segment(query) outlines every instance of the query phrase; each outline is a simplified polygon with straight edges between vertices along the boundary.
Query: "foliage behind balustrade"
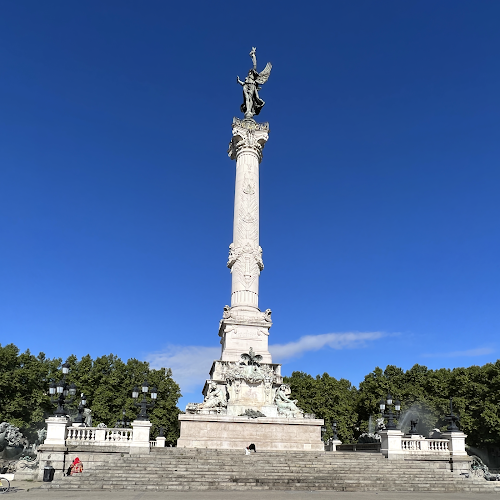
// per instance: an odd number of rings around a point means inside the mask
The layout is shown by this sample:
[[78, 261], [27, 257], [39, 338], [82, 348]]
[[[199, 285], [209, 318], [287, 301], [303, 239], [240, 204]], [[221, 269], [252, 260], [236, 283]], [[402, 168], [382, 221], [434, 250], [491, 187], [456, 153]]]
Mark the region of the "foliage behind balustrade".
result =
[[[406, 371], [390, 365], [384, 370], [378, 367], [366, 376], [357, 389], [346, 379], [337, 380], [326, 373], [315, 377], [302, 372], [295, 372], [284, 380], [292, 388], [292, 396], [306, 413], [313, 413], [327, 421], [326, 437], [331, 437], [331, 423], [336, 420], [339, 438], [345, 443], [355, 442], [360, 434], [367, 431], [370, 414], [376, 418], [380, 399], [385, 398], [388, 391], [402, 402], [402, 411], [412, 408], [418, 413], [420, 429], [445, 428], [444, 416], [449, 412], [449, 396], [454, 397], [454, 409], [461, 415], [460, 428], [468, 435], [467, 444], [479, 448], [500, 448], [500, 359], [494, 363], [463, 368], [430, 370], [424, 366], [416, 365]], [[70, 371], [66, 381], [76, 383], [78, 393], [85, 393], [92, 415], [94, 425], [103, 421], [110, 428], [122, 419], [122, 408], [126, 409], [126, 420], [133, 421], [138, 413], [130, 394], [134, 386], [140, 386], [146, 373], [149, 384], [158, 388], [157, 405], [149, 412], [153, 425], [150, 436], [156, 437], [160, 426], [164, 427], [167, 444], [174, 444], [178, 436], [178, 400], [181, 392], [168, 369], [152, 370], [148, 364], [131, 358], [126, 363], [116, 356], [111, 354], [92, 359], [88, 354], [79, 360], [74, 356], [69, 357]], [[49, 383], [62, 378], [61, 367], [62, 359], [49, 359], [42, 352], [36, 356], [27, 351], [22, 354], [14, 344], [4, 346], [0, 345], [0, 421], [6, 421], [19, 428], [33, 443], [36, 438], [36, 430], [44, 426], [44, 419], [55, 411], [48, 395]], [[73, 410], [77, 407], [79, 398], [72, 403]]]
[[[125, 363], [115, 355], [111, 354], [92, 359], [89, 354], [78, 360], [75, 355], [69, 357], [70, 371], [67, 377], [68, 383], [74, 382], [77, 387], [78, 395], [83, 392], [87, 398], [87, 405], [92, 411], [93, 426], [103, 421], [108, 427], [115, 427], [116, 423], [122, 420], [122, 409], [126, 408], [126, 420], [133, 421], [139, 412], [131, 396], [131, 391], [134, 386], [140, 386], [146, 373], [148, 383], [158, 388], [158, 397], [155, 407], [149, 412], [152, 425], [151, 436], [157, 436], [160, 426], [164, 427], [167, 444], [174, 444], [179, 436], [177, 415], [181, 412], [176, 405], [181, 394], [178, 384], [173, 380], [169, 369], [150, 369], [148, 363], [130, 359]], [[62, 360], [58, 358], [48, 359], [42, 352], [37, 356], [32, 355], [28, 350], [22, 354], [14, 344], [4, 346], [0, 346], [0, 421], [6, 421], [20, 428], [27, 437], [34, 441], [37, 429], [45, 426], [44, 418], [53, 414], [55, 406], [50, 403], [48, 389], [51, 382], [62, 378], [61, 366]], [[76, 397], [70, 408], [76, 409], [80, 400]]]
[[329, 425], [333, 419], [337, 421], [339, 438], [345, 443], [355, 442], [360, 434], [368, 431], [370, 414], [376, 418], [379, 413], [379, 401], [387, 396], [388, 392], [401, 401], [403, 411], [410, 409], [419, 415], [420, 427], [425, 433], [434, 428], [446, 429], [444, 417], [449, 411], [449, 398], [453, 397], [454, 410], [460, 415], [460, 429], [468, 435], [467, 444], [479, 448], [493, 448], [500, 447], [500, 360], [481, 366], [473, 366], [465, 368], [443, 369], [432, 370], [418, 364], [406, 371], [390, 364], [384, 371], [378, 367], [366, 376], [357, 388], [344, 379], [338, 380], [326, 374], [314, 377], [302, 372], [293, 372], [291, 377], [285, 377], [285, 382], [291, 386], [293, 398], [298, 399], [298, 405], [306, 411], [314, 413], [320, 418], [325, 418], [327, 422], [327, 438], [332, 434]]

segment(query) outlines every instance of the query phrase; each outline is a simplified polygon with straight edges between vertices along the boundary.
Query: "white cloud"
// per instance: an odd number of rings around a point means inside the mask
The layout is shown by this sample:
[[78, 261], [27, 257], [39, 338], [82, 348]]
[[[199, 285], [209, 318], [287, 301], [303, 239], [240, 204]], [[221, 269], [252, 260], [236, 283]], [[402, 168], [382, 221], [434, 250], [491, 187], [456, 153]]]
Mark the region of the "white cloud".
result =
[[491, 354], [495, 350], [487, 347], [483, 347], [481, 348], [476, 348], [467, 350], [459, 351], [444, 352], [440, 352], [428, 353], [422, 355], [428, 357], [466, 357], [481, 356]]
[[221, 347], [189, 346], [169, 345], [166, 349], [160, 352], [151, 353], [145, 357], [152, 368], [158, 369], [159, 367], [171, 368], [173, 378], [180, 386], [182, 392], [190, 392], [196, 389], [200, 389], [203, 381], [209, 378], [209, 371], [214, 360], [220, 359]]
[[[161, 367], [171, 368], [174, 380], [179, 384], [183, 393], [188, 393], [199, 389], [205, 380], [209, 378], [209, 371], [213, 361], [220, 358], [221, 351], [220, 347], [191, 346], [169, 345], [162, 351], [146, 354], [145, 360], [149, 362], [151, 367], [157, 369]], [[303, 336], [299, 340], [283, 344], [276, 344], [269, 346], [275, 362], [282, 362], [288, 359], [299, 356], [308, 351], [316, 351], [328, 346], [333, 349], [360, 348], [365, 347], [367, 342], [379, 339], [387, 335], [381, 332], [350, 332], [348, 333], [335, 333]]]
[[316, 351], [326, 347], [339, 350], [343, 349], [362, 348], [366, 346], [367, 341], [371, 341], [379, 339], [387, 335], [382, 332], [347, 332], [345, 333], [332, 333], [316, 335], [308, 335], [301, 337], [298, 341], [294, 341], [284, 344], [278, 344], [270, 345], [269, 349], [274, 358], [280, 362], [294, 357], [298, 357], [308, 351]]

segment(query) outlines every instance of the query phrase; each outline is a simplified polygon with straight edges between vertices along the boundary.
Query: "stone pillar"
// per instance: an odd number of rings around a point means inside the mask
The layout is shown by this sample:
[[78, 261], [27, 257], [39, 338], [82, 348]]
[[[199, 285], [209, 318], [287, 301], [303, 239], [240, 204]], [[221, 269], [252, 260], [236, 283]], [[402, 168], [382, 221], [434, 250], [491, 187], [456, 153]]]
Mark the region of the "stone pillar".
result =
[[450, 456], [459, 458], [460, 457], [468, 457], [467, 453], [465, 449], [465, 440], [467, 436], [462, 432], [443, 432], [442, 435], [442, 439], [447, 439], [449, 442], [449, 446]]
[[70, 424], [69, 420], [65, 417], [50, 417], [45, 420], [47, 427], [47, 435], [43, 444], [38, 447], [37, 452], [39, 463], [39, 467], [36, 478], [41, 481], [43, 477], [43, 467], [48, 464], [55, 468], [55, 479], [61, 478], [67, 465], [65, 460], [67, 451], [66, 440], [67, 428]]
[[96, 428], [95, 435], [95, 442], [99, 444], [105, 444], [105, 438], [107, 429], [105, 428]]
[[404, 433], [399, 430], [383, 430], [378, 432], [381, 437], [381, 452], [386, 458], [391, 459], [399, 459], [403, 458], [403, 453], [401, 443], [402, 437]]
[[269, 129], [267, 124], [258, 124], [253, 119], [241, 120], [235, 118], [233, 122], [233, 136], [229, 150], [229, 156], [236, 161], [236, 171], [233, 230], [233, 241], [230, 247], [230, 254], [228, 264], [232, 274], [231, 307], [245, 306], [258, 309], [259, 275], [264, 266], [262, 260], [262, 250], [259, 244], [259, 165], [262, 158], [262, 150], [268, 138]]
[[70, 423], [66, 417], [50, 417], [44, 421], [47, 423], [47, 436], [44, 442], [44, 445], [48, 445], [65, 446], [66, 434], [66, 429]]
[[339, 440], [332, 440], [334, 439], [330, 440], [330, 450], [328, 451], [333, 451], [334, 453], [337, 449], [337, 446], [341, 445], [343, 443]]
[[149, 453], [150, 449], [150, 429], [152, 425], [150, 421], [142, 420], [134, 420], [132, 423], [133, 433], [132, 442], [130, 445], [130, 454], [142, 454]]
[[262, 259], [262, 249], [259, 244], [259, 167], [264, 146], [268, 139], [269, 127], [267, 123], [258, 123], [251, 119], [242, 120], [233, 118], [232, 135], [228, 153], [230, 158], [236, 160], [236, 171], [233, 230], [233, 241], [230, 246], [227, 266], [232, 274], [231, 305], [225, 308], [220, 331], [223, 361], [239, 361], [242, 352], [248, 352], [251, 346], [257, 354], [263, 355], [263, 363], [273, 363], [268, 348], [268, 337], [271, 324], [270, 310], [266, 313], [261, 313], [258, 307], [259, 277], [264, 267]]
[[161, 436], [158, 436], [156, 439], [156, 447], [165, 447], [166, 443], [166, 438]]

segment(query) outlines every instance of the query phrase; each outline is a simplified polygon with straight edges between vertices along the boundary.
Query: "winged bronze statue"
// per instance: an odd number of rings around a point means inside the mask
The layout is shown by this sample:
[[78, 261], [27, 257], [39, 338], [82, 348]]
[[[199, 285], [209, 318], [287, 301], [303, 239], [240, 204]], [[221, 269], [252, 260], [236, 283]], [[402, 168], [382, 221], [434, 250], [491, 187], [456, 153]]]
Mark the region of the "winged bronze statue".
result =
[[245, 116], [245, 119], [252, 119], [252, 117], [259, 114], [265, 103], [259, 96], [258, 91], [262, 89], [259, 85], [263, 85], [268, 79], [272, 68], [272, 63], [268, 62], [264, 69], [259, 73], [257, 70], [256, 49], [254, 46], [249, 54], [253, 62], [253, 68], [249, 70], [248, 74], [244, 81], [240, 80], [239, 76], [237, 77], [237, 81], [243, 88], [243, 104], [239, 107]]

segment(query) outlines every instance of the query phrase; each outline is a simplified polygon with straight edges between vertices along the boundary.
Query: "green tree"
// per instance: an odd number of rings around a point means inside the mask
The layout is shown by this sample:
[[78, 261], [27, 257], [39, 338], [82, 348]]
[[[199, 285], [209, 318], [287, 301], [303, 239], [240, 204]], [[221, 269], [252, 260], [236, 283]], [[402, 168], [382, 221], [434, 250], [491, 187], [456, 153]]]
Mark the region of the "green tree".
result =
[[285, 377], [284, 382], [290, 385], [293, 397], [298, 400], [298, 405], [306, 413], [314, 413], [317, 417], [325, 419], [326, 431], [326, 439], [332, 436], [331, 424], [336, 420], [339, 438], [344, 442], [353, 442], [356, 434], [357, 413], [355, 408], [356, 400], [356, 388], [346, 379], [337, 380], [326, 373], [315, 378], [302, 372], [293, 372], [291, 377]]
[[60, 363], [60, 359], [48, 359], [42, 352], [37, 356], [32, 355], [29, 350], [23, 353], [19, 353], [19, 349], [13, 344], [9, 344], [3, 347], [0, 344], [0, 421], [7, 421], [13, 425], [18, 426], [27, 437], [33, 439], [36, 434], [36, 430], [44, 426], [44, 418], [50, 414], [52, 407], [48, 393], [48, 382], [55, 374]]

